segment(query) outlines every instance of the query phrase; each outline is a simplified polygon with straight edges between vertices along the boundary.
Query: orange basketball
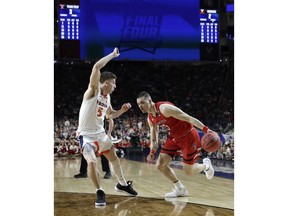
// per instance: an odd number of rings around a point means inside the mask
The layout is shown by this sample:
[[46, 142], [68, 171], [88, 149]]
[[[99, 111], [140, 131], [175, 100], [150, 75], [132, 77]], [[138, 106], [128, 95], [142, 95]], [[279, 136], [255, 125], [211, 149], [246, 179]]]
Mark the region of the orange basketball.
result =
[[203, 149], [208, 152], [212, 152], [211, 153], [216, 151], [220, 148], [221, 144], [221, 142], [220, 138], [218, 134], [214, 132], [209, 132], [204, 134], [201, 140], [201, 144]]

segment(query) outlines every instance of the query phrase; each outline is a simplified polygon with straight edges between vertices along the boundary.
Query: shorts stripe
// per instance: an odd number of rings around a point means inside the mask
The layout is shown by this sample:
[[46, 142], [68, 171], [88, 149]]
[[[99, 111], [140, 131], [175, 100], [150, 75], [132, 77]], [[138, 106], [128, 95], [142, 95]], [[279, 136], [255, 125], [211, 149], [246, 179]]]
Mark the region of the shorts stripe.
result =
[[93, 142], [97, 148], [96, 153], [99, 151], [99, 145], [97, 141], [96, 141], [94, 142]]
[[201, 151], [201, 148], [198, 148], [197, 150], [192, 153], [187, 155], [187, 156], [191, 156], [195, 154], [196, 153]]
[[177, 152], [178, 150], [179, 149], [172, 150], [174, 149], [167, 149], [162, 147], [161, 150], [162, 151], [163, 150], [164, 151]]
[[200, 157], [200, 153], [197, 154], [192, 158], [188, 160], [187, 160], [183, 158], [183, 163], [190, 164], [194, 164]]

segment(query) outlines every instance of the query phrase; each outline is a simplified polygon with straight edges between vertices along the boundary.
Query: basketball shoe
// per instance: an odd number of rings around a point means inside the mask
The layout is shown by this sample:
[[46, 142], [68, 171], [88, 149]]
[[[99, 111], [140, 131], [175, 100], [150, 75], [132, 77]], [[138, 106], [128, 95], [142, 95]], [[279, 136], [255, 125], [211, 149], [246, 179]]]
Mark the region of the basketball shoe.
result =
[[204, 164], [209, 167], [205, 170], [204, 171], [206, 175], [207, 179], [209, 179], [209, 180], [213, 178], [214, 174], [214, 169], [212, 165], [211, 160], [208, 158], [204, 158], [203, 160], [203, 164]]
[[104, 179], [109, 179], [113, 176], [112, 175], [110, 171], [108, 172], [106, 172], [105, 176], [104, 174]]
[[188, 196], [188, 192], [186, 188], [184, 187], [180, 189], [176, 187], [175, 187], [172, 192], [167, 193], [165, 194], [165, 198], [172, 198], [184, 196]]
[[132, 185], [132, 181], [127, 181], [127, 186], [123, 186], [119, 183], [115, 186], [115, 190], [118, 192], [124, 192], [129, 195], [132, 196], [137, 196], [138, 193], [133, 189]]
[[81, 173], [74, 175], [74, 178], [87, 178], [87, 176], [88, 178], [87, 173], [83, 173], [79, 172]]
[[104, 206], [106, 205], [105, 192], [103, 190], [99, 189], [98, 189], [96, 193], [96, 199], [95, 206]]

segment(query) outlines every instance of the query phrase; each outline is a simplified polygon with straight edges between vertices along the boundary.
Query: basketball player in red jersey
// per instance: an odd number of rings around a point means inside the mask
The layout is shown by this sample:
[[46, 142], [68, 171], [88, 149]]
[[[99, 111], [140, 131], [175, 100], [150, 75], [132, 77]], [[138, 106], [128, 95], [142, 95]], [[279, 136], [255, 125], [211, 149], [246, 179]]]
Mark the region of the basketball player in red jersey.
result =
[[187, 114], [170, 102], [153, 102], [150, 95], [146, 92], [141, 92], [137, 98], [137, 103], [140, 109], [144, 113], [148, 113], [148, 122], [150, 129], [150, 136], [151, 142], [150, 149], [150, 153], [147, 157], [147, 162], [153, 161], [155, 153], [158, 147], [158, 141], [159, 125], [163, 124], [169, 127], [170, 131], [166, 141], [162, 147], [158, 158], [156, 166], [175, 186], [175, 188], [172, 192], [165, 194], [165, 198], [172, 198], [182, 196], [188, 196], [188, 191], [177, 177], [173, 169], [169, 165], [173, 157], [177, 154], [177, 150], [182, 150], [183, 156], [183, 168], [186, 174], [190, 176], [197, 174], [204, 171], [208, 179], [212, 179], [214, 175], [214, 171], [210, 159], [208, 158], [203, 159], [203, 164], [196, 163], [200, 156], [201, 146], [200, 139], [197, 131], [194, 126], [202, 130], [206, 133], [211, 130], [197, 119]]
[[131, 196], [136, 196], [137, 192], [132, 187], [132, 181], [126, 181], [124, 177], [122, 168], [119, 159], [116, 154], [112, 141], [105, 132], [104, 125], [104, 116], [114, 119], [130, 109], [131, 105], [128, 103], [123, 104], [121, 108], [117, 111], [112, 108], [111, 103], [110, 95], [116, 87], [116, 75], [110, 72], [100, 72], [100, 69], [104, 67], [110, 60], [119, 56], [120, 54], [118, 48], [115, 48], [113, 52], [97, 61], [93, 66], [88, 87], [84, 94], [83, 99], [79, 113], [79, 123], [77, 131], [78, 135], [83, 137], [83, 155], [87, 162], [88, 166], [88, 173], [95, 186], [97, 195], [95, 205], [98, 206], [106, 206], [105, 194], [104, 190], [101, 188], [99, 174], [97, 167], [97, 162], [96, 153], [99, 155], [104, 155], [110, 162], [113, 168], [114, 173], [117, 177], [118, 183], [115, 187], [115, 190], [119, 192], [124, 192]]

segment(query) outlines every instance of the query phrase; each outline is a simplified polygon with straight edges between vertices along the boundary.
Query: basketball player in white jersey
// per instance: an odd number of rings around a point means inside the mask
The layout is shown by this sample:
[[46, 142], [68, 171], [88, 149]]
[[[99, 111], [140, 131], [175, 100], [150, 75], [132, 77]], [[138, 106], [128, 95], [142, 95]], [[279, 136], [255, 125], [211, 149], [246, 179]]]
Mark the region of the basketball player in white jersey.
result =
[[96, 188], [96, 199], [95, 206], [106, 206], [105, 191], [101, 188], [99, 174], [97, 167], [97, 162], [96, 153], [99, 155], [104, 155], [110, 162], [113, 168], [114, 173], [118, 180], [118, 184], [115, 186], [115, 190], [119, 192], [124, 192], [131, 196], [136, 196], [137, 192], [132, 187], [132, 181], [126, 181], [123, 172], [119, 159], [117, 156], [111, 140], [105, 132], [104, 125], [104, 117], [107, 116], [112, 119], [119, 116], [130, 109], [131, 105], [128, 103], [123, 104], [120, 110], [114, 110], [111, 105], [110, 95], [116, 87], [116, 75], [110, 72], [100, 72], [100, 69], [104, 67], [110, 60], [119, 56], [120, 54], [118, 48], [115, 48], [113, 52], [102, 58], [94, 64], [90, 77], [90, 81], [87, 89], [84, 94], [82, 103], [79, 114], [79, 123], [77, 131], [78, 135], [83, 135], [83, 154], [88, 164], [88, 173]]

